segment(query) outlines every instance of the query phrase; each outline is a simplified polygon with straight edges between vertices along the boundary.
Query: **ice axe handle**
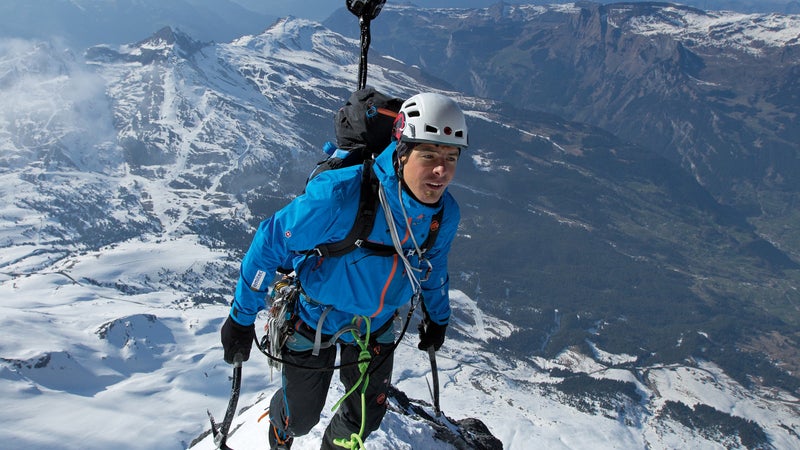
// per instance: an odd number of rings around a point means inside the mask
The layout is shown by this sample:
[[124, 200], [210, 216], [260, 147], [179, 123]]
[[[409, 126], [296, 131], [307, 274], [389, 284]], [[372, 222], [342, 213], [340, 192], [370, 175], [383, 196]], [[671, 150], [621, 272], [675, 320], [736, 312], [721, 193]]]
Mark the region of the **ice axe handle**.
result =
[[243, 354], [239, 353], [234, 354], [233, 368], [233, 372], [231, 393], [223, 423], [218, 427], [214, 420], [213, 416], [208, 412], [215, 444], [217, 449], [222, 450], [233, 450], [226, 443], [229, 430], [233, 420], [238, 402], [241, 386]]
[[437, 418], [442, 414], [441, 413], [439, 398], [439, 386], [438, 369], [436, 359], [436, 351], [433, 345], [427, 348], [432, 371], [433, 385], [433, 390], [432, 394], [434, 407], [434, 411]]

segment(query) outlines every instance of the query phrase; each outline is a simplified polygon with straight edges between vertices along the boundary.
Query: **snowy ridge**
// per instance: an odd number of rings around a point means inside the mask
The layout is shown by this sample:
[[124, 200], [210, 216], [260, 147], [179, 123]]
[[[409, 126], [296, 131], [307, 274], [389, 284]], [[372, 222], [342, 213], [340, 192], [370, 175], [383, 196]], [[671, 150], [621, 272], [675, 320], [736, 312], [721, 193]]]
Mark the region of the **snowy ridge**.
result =
[[715, 47], [730, 47], [758, 55], [765, 46], [778, 48], [800, 44], [800, 15], [760, 14], [745, 14], [729, 12], [707, 12], [691, 9], [678, 9], [674, 7], [668, 7], [660, 10], [657, 14], [636, 16], [627, 23], [614, 24], [620, 28], [629, 27], [635, 32], [645, 35], [656, 35], [663, 34]]
[[[671, 5], [667, 3], [658, 4], [621, 2], [605, 5], [603, 9], [606, 14], [605, 18], [611, 26], [644, 35], [668, 35], [692, 42], [696, 45], [725, 48], [731, 47], [757, 55], [766, 47], [778, 48], [800, 44], [800, 15], [774, 14], [747, 14], [728, 11], [704, 11], [690, 7]], [[503, 4], [502, 16], [524, 21], [536, 16], [553, 13], [574, 16], [581, 14], [582, 8], [578, 3], [564, 3], [544, 6]], [[458, 19], [466, 19], [475, 15], [494, 16], [499, 11], [494, 7], [483, 9], [428, 9], [429, 14], [435, 15], [439, 14]], [[386, 5], [385, 10], [412, 10], [413, 6]]]

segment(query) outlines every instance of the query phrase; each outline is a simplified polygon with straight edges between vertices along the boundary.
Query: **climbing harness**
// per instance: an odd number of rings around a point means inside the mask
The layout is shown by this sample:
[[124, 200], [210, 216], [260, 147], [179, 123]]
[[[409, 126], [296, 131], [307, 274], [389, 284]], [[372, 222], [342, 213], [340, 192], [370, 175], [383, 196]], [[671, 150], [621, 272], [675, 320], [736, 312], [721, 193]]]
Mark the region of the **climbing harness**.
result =
[[321, 331], [326, 317], [334, 308], [329, 305], [324, 309], [317, 322], [317, 325], [315, 329], [315, 336], [312, 351], [312, 356], [319, 356], [320, 350], [324, 348], [328, 348], [334, 345], [343, 334], [350, 332], [356, 333], [360, 330], [356, 325], [351, 323], [351, 325], [344, 327], [336, 332], [330, 339], [323, 343], [322, 340], [322, 333]]
[[367, 58], [371, 37], [370, 25], [371, 21], [377, 17], [383, 6], [386, 0], [346, 0], [346, 5], [349, 11], [358, 17], [360, 28], [361, 48], [358, 78], [358, 90], [362, 89], [366, 87], [367, 73]]
[[[260, 341], [256, 338], [256, 346], [260, 352], [272, 361], [269, 365], [278, 364], [289, 366], [300, 369], [316, 372], [331, 372], [346, 367], [357, 365], [364, 362], [360, 360], [351, 362], [343, 363], [328, 367], [312, 367], [299, 364], [283, 359], [278, 351], [276, 356], [269, 348], [269, 340], [265, 334]], [[422, 300], [421, 294], [417, 294], [412, 297], [410, 307], [406, 315], [403, 327], [400, 334], [390, 347], [387, 355], [395, 351], [406, 333], [414, 312], [416, 308]], [[326, 348], [336, 343], [335, 339], [331, 339], [322, 344], [322, 348]], [[380, 363], [374, 368], [370, 372], [376, 371], [386, 359], [382, 359]], [[337, 337], [344, 333], [338, 333], [333, 336]], [[344, 328], [350, 332], [350, 326]]]

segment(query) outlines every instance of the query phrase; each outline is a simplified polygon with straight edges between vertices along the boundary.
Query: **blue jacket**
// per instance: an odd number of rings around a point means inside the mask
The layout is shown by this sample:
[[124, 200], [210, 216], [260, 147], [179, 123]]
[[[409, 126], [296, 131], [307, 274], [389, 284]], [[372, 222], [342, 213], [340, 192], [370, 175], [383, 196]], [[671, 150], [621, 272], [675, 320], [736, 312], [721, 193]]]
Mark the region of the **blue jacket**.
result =
[[[321, 332], [330, 336], [349, 324], [358, 316], [369, 316], [373, 332], [392, 319], [395, 312], [412, 298], [413, 290], [399, 255], [379, 256], [360, 248], [341, 256], [324, 258], [315, 254], [307, 257], [296, 252], [312, 249], [320, 244], [342, 241], [354, 224], [360, 193], [362, 164], [341, 169], [322, 172], [309, 182], [304, 193], [261, 223], [243, 260], [231, 312], [233, 319], [241, 325], [252, 325], [258, 312], [266, 307], [266, 292], [278, 267], [290, 260], [304, 291], [298, 303], [299, 317], [313, 329], [327, 305], [334, 308], [326, 317]], [[435, 245], [425, 253], [433, 267], [430, 277], [422, 283], [423, 300], [430, 319], [439, 324], [448, 324], [450, 314], [449, 295], [448, 254], [460, 220], [460, 211], [454, 198], [447, 191], [436, 206], [428, 206], [416, 200], [403, 188], [398, 196], [399, 181], [392, 164], [395, 144], [391, 145], [377, 157], [373, 167], [385, 191], [404, 250], [414, 249], [407, 232], [413, 232], [417, 243], [421, 245], [431, 228], [431, 219], [441, 207], [445, 208]], [[382, 207], [377, 214], [369, 241], [392, 246], [392, 242]], [[422, 267], [416, 255], [408, 259], [414, 267]], [[410, 228], [404, 221], [401, 200], [410, 220]], [[341, 339], [352, 341], [351, 333], [345, 333]], [[422, 273], [414, 271], [413, 276], [422, 279]]]

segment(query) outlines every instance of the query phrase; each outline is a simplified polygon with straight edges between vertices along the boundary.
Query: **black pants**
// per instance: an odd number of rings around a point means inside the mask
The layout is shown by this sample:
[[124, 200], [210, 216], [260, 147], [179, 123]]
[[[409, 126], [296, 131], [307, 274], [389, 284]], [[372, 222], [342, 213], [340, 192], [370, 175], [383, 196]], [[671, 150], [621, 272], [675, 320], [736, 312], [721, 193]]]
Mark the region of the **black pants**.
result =
[[[317, 371], [294, 367], [284, 363], [282, 372], [283, 386], [273, 396], [270, 405], [270, 418], [273, 425], [285, 436], [301, 436], [306, 434], [319, 422], [333, 375], [332, 371]], [[387, 410], [387, 398], [393, 366], [393, 355], [390, 344], [370, 343], [368, 348], [372, 358], [368, 371], [369, 377], [365, 395], [365, 428], [362, 440], [378, 428]], [[361, 400], [361, 385], [341, 405], [324, 432], [321, 449], [326, 450], [342, 449], [332, 443], [334, 439], [350, 439], [351, 434], [359, 433], [362, 421]], [[311, 351], [295, 352], [284, 348], [283, 357], [286, 361], [305, 367], [330, 368], [335, 365], [337, 345], [321, 350], [319, 356], [312, 356]], [[339, 368], [341, 382], [347, 392], [357, 383], [361, 375], [357, 364]], [[358, 360], [360, 349], [357, 345], [340, 344], [341, 352], [340, 364], [346, 364]]]

